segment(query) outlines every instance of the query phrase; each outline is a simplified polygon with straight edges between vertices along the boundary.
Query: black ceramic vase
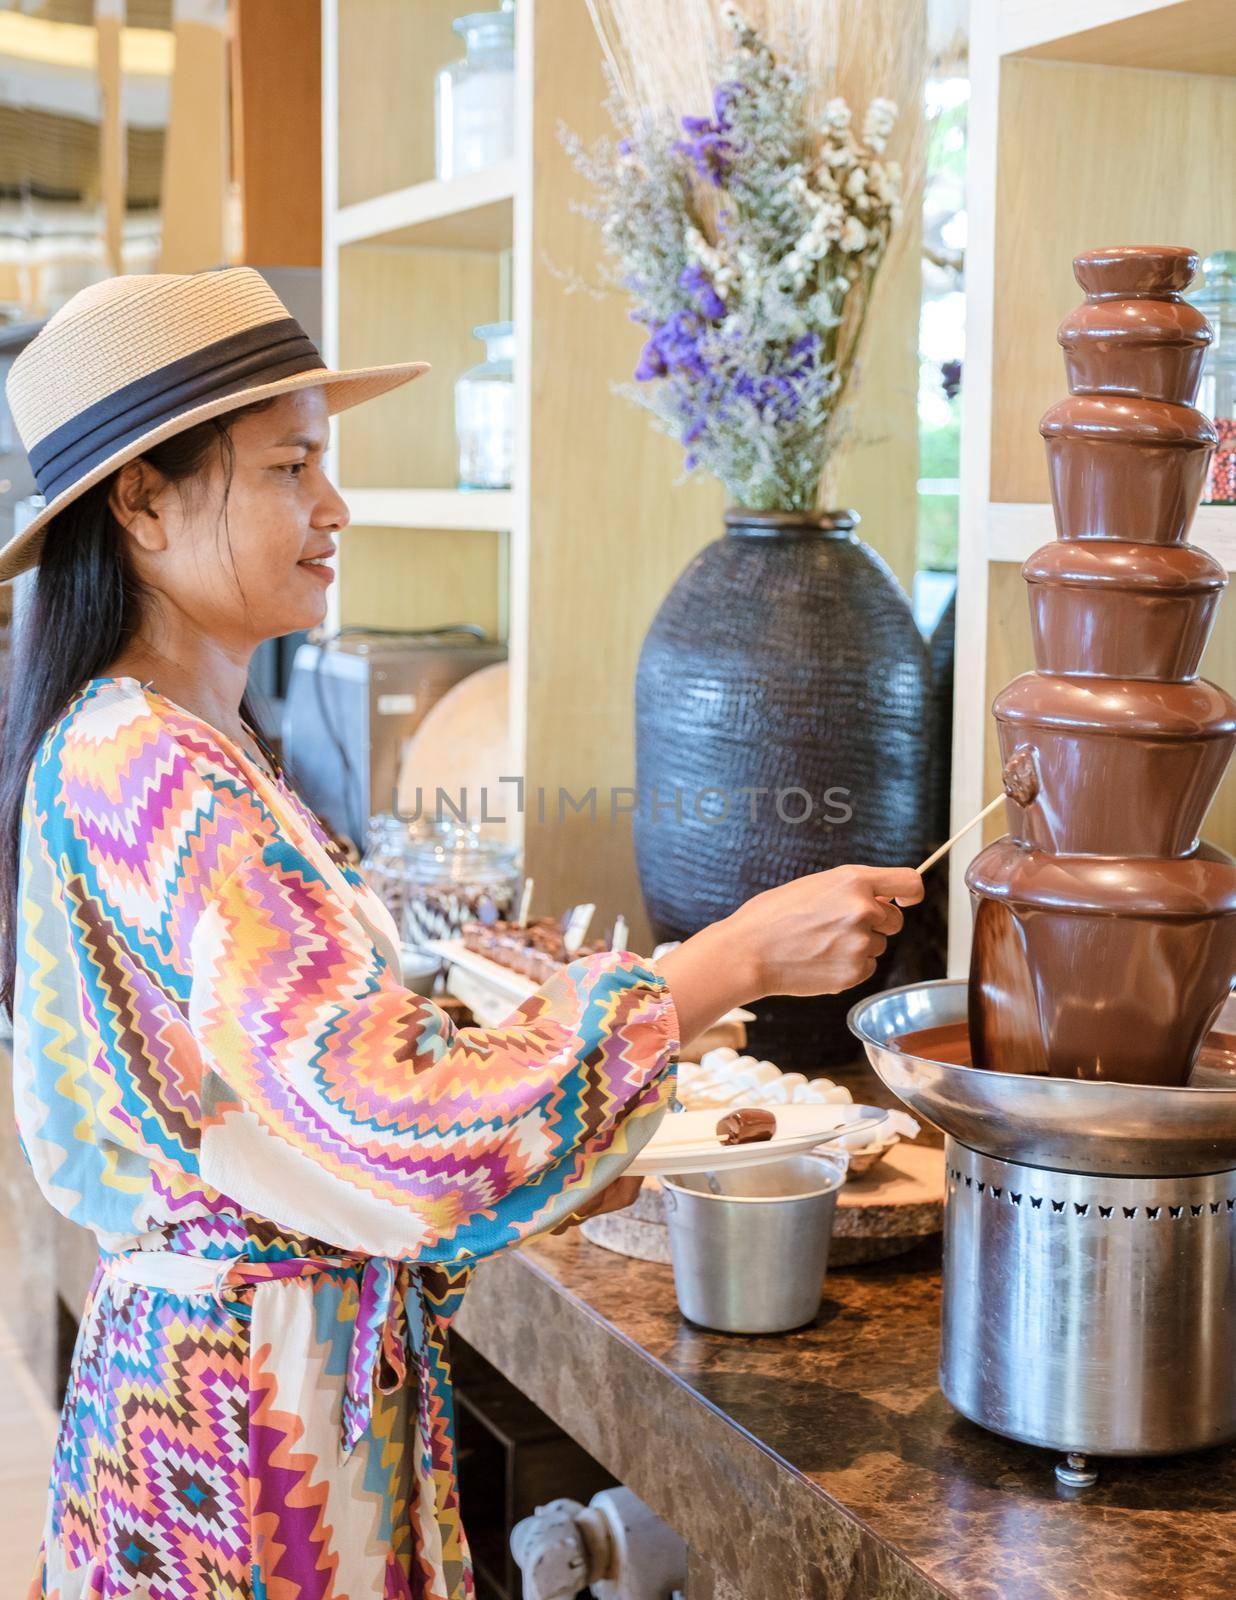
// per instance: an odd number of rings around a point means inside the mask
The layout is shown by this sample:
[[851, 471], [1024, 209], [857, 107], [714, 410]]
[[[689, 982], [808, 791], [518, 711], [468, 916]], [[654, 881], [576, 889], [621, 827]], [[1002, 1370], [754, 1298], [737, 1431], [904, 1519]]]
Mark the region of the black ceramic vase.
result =
[[[805, 874], [845, 863], [916, 865], [930, 827], [931, 673], [928, 652], [903, 591], [884, 561], [856, 536], [854, 511], [810, 515], [729, 510], [725, 536], [701, 550], [677, 580], [653, 620], [641, 652], [636, 681], [636, 852], [643, 898], [657, 941], [684, 938], [733, 911], [752, 895]], [[844, 1014], [862, 994], [919, 977], [917, 940], [892, 943], [874, 977], [860, 989], [827, 998], [773, 997], [756, 1004], [748, 1049], [788, 1070], [813, 1072], [854, 1056]]]

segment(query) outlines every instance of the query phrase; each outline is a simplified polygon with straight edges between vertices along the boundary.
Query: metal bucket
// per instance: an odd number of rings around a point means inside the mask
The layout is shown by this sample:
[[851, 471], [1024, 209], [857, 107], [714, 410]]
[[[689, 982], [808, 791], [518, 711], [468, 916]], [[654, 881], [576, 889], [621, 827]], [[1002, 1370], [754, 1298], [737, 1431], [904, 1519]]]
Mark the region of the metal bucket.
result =
[[774, 1333], [796, 1328], [814, 1319], [821, 1301], [837, 1195], [845, 1180], [847, 1161], [843, 1153], [811, 1153], [738, 1169], [661, 1179], [677, 1299], [683, 1315], [703, 1327], [738, 1333]]

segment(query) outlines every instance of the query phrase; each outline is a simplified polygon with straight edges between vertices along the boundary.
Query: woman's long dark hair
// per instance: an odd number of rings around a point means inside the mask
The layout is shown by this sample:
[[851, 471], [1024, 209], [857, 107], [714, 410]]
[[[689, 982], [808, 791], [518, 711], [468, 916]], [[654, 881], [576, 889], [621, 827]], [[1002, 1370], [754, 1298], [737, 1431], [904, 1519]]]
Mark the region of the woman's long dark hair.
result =
[[[0, 719], [0, 1003], [12, 1018], [17, 942], [17, 898], [23, 801], [29, 771], [40, 742], [76, 692], [95, 676], [103, 675], [135, 635], [150, 597], [135, 573], [124, 532], [107, 504], [119, 468], [60, 512], [46, 527], [35, 585], [21, 619]], [[275, 395], [189, 427], [143, 452], [142, 457], [187, 498], [217, 451], [223, 454], [225, 473], [220, 520], [227, 529], [227, 506], [236, 458], [230, 432], [238, 418], [277, 404]], [[247, 688], [238, 709], [273, 767], [291, 782], [271, 743]]]

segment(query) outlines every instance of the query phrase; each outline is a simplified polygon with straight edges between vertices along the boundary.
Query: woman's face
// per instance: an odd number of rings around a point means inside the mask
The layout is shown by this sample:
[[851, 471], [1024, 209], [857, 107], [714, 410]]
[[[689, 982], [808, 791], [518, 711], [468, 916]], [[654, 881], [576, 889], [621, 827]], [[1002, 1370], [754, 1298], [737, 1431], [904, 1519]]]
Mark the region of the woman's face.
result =
[[[282, 395], [270, 408], [238, 418], [229, 431], [235, 457], [225, 509], [226, 462], [221, 448], [199, 479], [178, 487], [163, 481], [145, 461], [124, 469], [113, 493], [113, 507], [130, 532], [132, 552], [141, 580], [159, 593], [161, 607], [173, 606], [181, 622], [240, 649], [321, 623], [326, 614], [331, 567], [306, 565], [306, 559], [334, 551], [337, 533], [349, 522], [348, 508], [323, 470], [322, 458], [328, 444], [329, 414], [323, 389], [312, 387]], [[145, 504], [151, 514], [130, 508]]]

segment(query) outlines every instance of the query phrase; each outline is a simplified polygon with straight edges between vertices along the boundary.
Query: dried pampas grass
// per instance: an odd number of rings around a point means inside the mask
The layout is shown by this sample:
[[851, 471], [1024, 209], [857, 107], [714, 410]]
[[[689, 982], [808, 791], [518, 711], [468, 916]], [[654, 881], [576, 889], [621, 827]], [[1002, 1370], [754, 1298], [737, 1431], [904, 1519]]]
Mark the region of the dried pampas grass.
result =
[[[908, 204], [921, 177], [923, 88], [928, 65], [925, 0], [747, 0], [738, 9], [783, 58], [799, 67], [812, 87], [807, 105], [813, 122], [818, 123], [829, 100], [841, 95], [859, 116], [873, 97], [893, 99], [902, 111], [888, 152], [902, 164]], [[706, 111], [729, 43], [720, 0], [586, 0], [603, 49], [613, 87], [630, 110], [679, 115]]]

